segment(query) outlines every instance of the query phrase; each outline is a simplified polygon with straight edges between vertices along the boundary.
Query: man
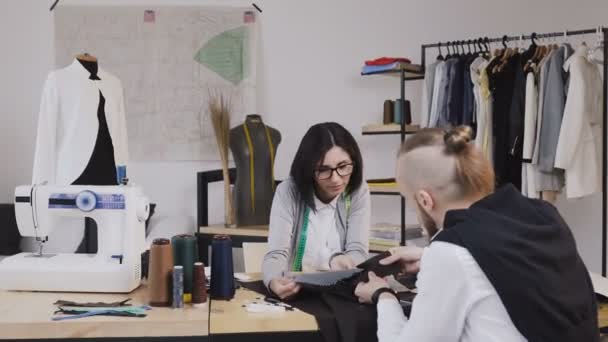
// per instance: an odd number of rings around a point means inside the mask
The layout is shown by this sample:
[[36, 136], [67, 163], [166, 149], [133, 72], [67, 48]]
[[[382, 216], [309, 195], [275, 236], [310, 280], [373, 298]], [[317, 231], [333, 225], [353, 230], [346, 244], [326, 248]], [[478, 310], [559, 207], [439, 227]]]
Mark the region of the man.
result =
[[436, 129], [424, 130], [407, 140], [398, 157], [397, 180], [402, 194], [416, 204], [419, 220], [432, 238], [428, 248], [404, 247], [396, 249], [382, 263], [401, 262], [404, 272], [418, 272], [417, 293], [408, 321], [385, 280], [371, 273], [369, 282], [359, 284], [355, 292], [361, 302], [376, 302], [378, 314], [378, 337], [380, 342], [395, 341], [599, 341], [595, 296], [588, 273], [579, 255], [571, 232], [555, 208], [547, 202], [525, 198], [510, 184], [494, 192], [494, 174], [490, 163], [470, 143], [470, 127], [457, 127], [446, 133]]

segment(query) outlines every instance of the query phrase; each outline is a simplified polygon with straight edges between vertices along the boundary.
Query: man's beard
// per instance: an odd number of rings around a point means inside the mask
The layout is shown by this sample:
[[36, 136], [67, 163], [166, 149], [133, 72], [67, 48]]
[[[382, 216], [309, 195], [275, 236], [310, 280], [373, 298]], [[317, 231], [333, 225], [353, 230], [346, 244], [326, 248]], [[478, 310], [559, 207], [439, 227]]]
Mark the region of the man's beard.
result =
[[418, 208], [417, 213], [418, 211], [418, 218], [423, 228], [425, 229], [429, 236], [429, 238], [431, 238], [438, 232], [438, 228], [436, 223], [432, 218], [432, 217], [425, 212], [421, 205], [417, 202], [416, 203], [416, 204]]

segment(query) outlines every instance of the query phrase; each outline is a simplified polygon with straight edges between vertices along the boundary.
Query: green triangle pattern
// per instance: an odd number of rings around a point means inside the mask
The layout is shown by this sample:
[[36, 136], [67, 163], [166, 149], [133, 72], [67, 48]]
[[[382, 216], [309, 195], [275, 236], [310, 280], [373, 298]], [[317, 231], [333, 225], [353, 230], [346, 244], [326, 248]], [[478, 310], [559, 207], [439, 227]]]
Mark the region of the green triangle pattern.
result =
[[237, 85], [249, 75], [248, 64], [249, 57], [248, 44], [248, 33], [246, 25], [238, 28], [226, 31], [212, 38], [203, 45], [194, 56], [194, 60], [205, 66], [233, 84]]

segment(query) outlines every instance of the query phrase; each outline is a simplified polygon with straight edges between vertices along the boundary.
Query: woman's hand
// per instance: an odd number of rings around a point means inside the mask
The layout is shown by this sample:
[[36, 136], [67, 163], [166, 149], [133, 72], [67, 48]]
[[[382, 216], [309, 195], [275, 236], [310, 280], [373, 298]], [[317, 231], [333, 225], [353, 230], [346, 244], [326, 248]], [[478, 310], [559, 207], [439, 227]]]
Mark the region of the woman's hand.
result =
[[420, 262], [424, 249], [419, 247], [413, 246], [404, 246], [390, 249], [391, 256], [385, 258], [380, 261], [380, 265], [388, 265], [397, 262], [401, 264], [403, 273], [408, 273], [415, 274], [419, 272]]
[[330, 261], [330, 269], [333, 270], [348, 270], [353, 269], [355, 268], [355, 264], [353, 260], [348, 256], [346, 255], [341, 254], [334, 256]]
[[300, 285], [296, 284], [293, 280], [285, 278], [276, 278], [271, 280], [269, 284], [270, 290], [280, 298], [284, 300], [294, 296], [298, 293], [300, 289]]
[[376, 291], [381, 288], [389, 288], [388, 282], [384, 279], [375, 275], [375, 273], [370, 271], [368, 274], [369, 281], [365, 283], [366, 282], [360, 282], [357, 286], [355, 290], [355, 294], [358, 298], [360, 303], [372, 303], [371, 298]]

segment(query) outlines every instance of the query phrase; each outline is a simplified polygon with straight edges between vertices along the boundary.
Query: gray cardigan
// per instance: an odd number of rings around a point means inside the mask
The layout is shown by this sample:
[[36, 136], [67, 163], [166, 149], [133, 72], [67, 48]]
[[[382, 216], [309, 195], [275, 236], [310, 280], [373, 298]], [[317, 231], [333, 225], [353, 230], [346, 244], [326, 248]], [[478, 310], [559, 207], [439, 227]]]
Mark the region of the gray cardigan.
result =
[[[299, 240], [305, 208], [305, 204], [298, 193], [297, 188], [293, 180], [289, 178], [277, 187], [271, 208], [268, 243], [268, 250], [264, 258], [262, 268], [264, 283], [267, 287], [273, 278], [281, 277], [283, 272], [290, 272], [295, 254], [296, 244]], [[369, 190], [367, 185], [364, 181], [360, 188], [351, 194], [351, 204], [347, 217], [346, 199], [342, 196], [338, 199], [335, 218], [340, 238], [343, 253], [351, 257], [356, 264], [368, 259], [371, 203]]]

